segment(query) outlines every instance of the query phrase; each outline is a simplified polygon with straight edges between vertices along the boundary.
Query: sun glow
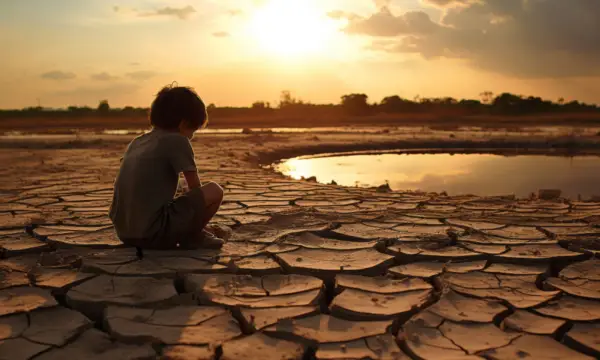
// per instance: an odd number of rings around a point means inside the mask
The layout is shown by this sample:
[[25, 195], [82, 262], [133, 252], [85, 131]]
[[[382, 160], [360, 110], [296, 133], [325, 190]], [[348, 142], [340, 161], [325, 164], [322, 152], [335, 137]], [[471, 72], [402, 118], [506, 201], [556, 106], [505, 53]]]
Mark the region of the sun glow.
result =
[[284, 57], [301, 57], [319, 55], [325, 55], [332, 44], [338, 28], [336, 21], [327, 17], [325, 13], [319, 7], [317, 0], [272, 0], [255, 11], [250, 24], [250, 30], [254, 39], [263, 50], [273, 55]]

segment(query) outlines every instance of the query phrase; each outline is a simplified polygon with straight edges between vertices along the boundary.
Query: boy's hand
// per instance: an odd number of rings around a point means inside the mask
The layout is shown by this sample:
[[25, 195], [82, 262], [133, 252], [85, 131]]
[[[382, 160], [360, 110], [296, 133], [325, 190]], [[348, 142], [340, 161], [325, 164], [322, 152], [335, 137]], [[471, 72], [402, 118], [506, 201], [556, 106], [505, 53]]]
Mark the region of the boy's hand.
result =
[[188, 189], [190, 190], [192, 189], [201, 187], [201, 184], [197, 171], [188, 171], [183, 173], [186, 181], [188, 185]]

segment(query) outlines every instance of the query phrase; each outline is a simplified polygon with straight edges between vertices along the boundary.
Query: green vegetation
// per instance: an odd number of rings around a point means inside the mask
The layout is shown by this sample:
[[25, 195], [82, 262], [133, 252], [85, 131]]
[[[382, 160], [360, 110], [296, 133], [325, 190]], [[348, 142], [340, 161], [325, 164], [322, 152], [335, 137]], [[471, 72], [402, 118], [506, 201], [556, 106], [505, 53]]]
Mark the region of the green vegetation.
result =
[[[297, 99], [288, 91], [283, 91], [278, 104], [273, 108], [269, 102], [259, 101], [255, 102], [249, 107], [218, 107], [211, 103], [208, 107], [211, 118], [219, 118], [253, 116], [262, 116], [270, 114], [318, 116], [365, 116], [383, 114], [437, 114], [453, 116], [478, 115], [518, 115], [572, 113], [600, 113], [600, 108], [596, 105], [576, 101], [566, 102], [562, 98], [555, 102], [532, 96], [527, 97], [506, 93], [495, 96], [490, 91], [482, 92], [480, 100], [470, 99], [458, 100], [450, 97], [438, 98], [425, 98], [417, 97], [412, 100], [395, 95], [386, 97], [378, 103], [370, 103], [367, 95], [358, 93], [343, 95], [339, 104], [313, 104]], [[30, 107], [19, 110], [0, 110], [0, 118], [22, 118], [33, 117], [72, 118], [96, 116], [111, 117], [141, 117], [147, 115], [149, 109], [129, 106], [122, 108], [112, 108], [107, 100], [101, 100], [97, 108], [70, 106], [66, 109], [51, 109], [39, 107]]]

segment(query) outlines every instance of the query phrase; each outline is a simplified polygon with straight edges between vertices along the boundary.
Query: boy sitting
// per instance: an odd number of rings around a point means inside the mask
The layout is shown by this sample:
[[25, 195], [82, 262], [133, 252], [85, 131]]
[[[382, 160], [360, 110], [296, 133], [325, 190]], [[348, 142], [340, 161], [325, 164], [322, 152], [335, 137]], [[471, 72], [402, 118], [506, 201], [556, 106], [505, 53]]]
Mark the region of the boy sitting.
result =
[[[219, 208], [223, 199], [223, 190], [218, 184], [211, 182], [202, 185], [199, 179], [194, 158], [194, 153], [190, 142], [195, 131], [206, 126], [208, 121], [205, 104], [191, 88], [167, 86], [160, 91], [151, 105], [150, 114], [151, 131], [134, 139], [127, 148], [114, 184], [114, 194], [109, 214], [118, 236], [124, 244], [137, 247], [137, 249], [220, 248], [225, 242], [204, 229]], [[174, 198], [178, 186], [180, 173], [183, 173], [190, 190], [181, 196]]]

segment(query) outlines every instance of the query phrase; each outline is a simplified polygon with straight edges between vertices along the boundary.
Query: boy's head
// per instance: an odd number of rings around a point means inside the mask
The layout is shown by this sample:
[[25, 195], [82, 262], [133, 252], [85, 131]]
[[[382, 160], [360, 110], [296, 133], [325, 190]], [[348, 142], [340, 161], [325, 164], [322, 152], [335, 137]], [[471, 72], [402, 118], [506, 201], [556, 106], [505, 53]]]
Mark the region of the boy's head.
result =
[[166, 130], [178, 131], [187, 137], [191, 139], [195, 131], [208, 125], [208, 117], [205, 104], [196, 93], [193, 89], [187, 87], [171, 86], [165, 86], [157, 95], [151, 106], [150, 113], [150, 123], [154, 127]]

